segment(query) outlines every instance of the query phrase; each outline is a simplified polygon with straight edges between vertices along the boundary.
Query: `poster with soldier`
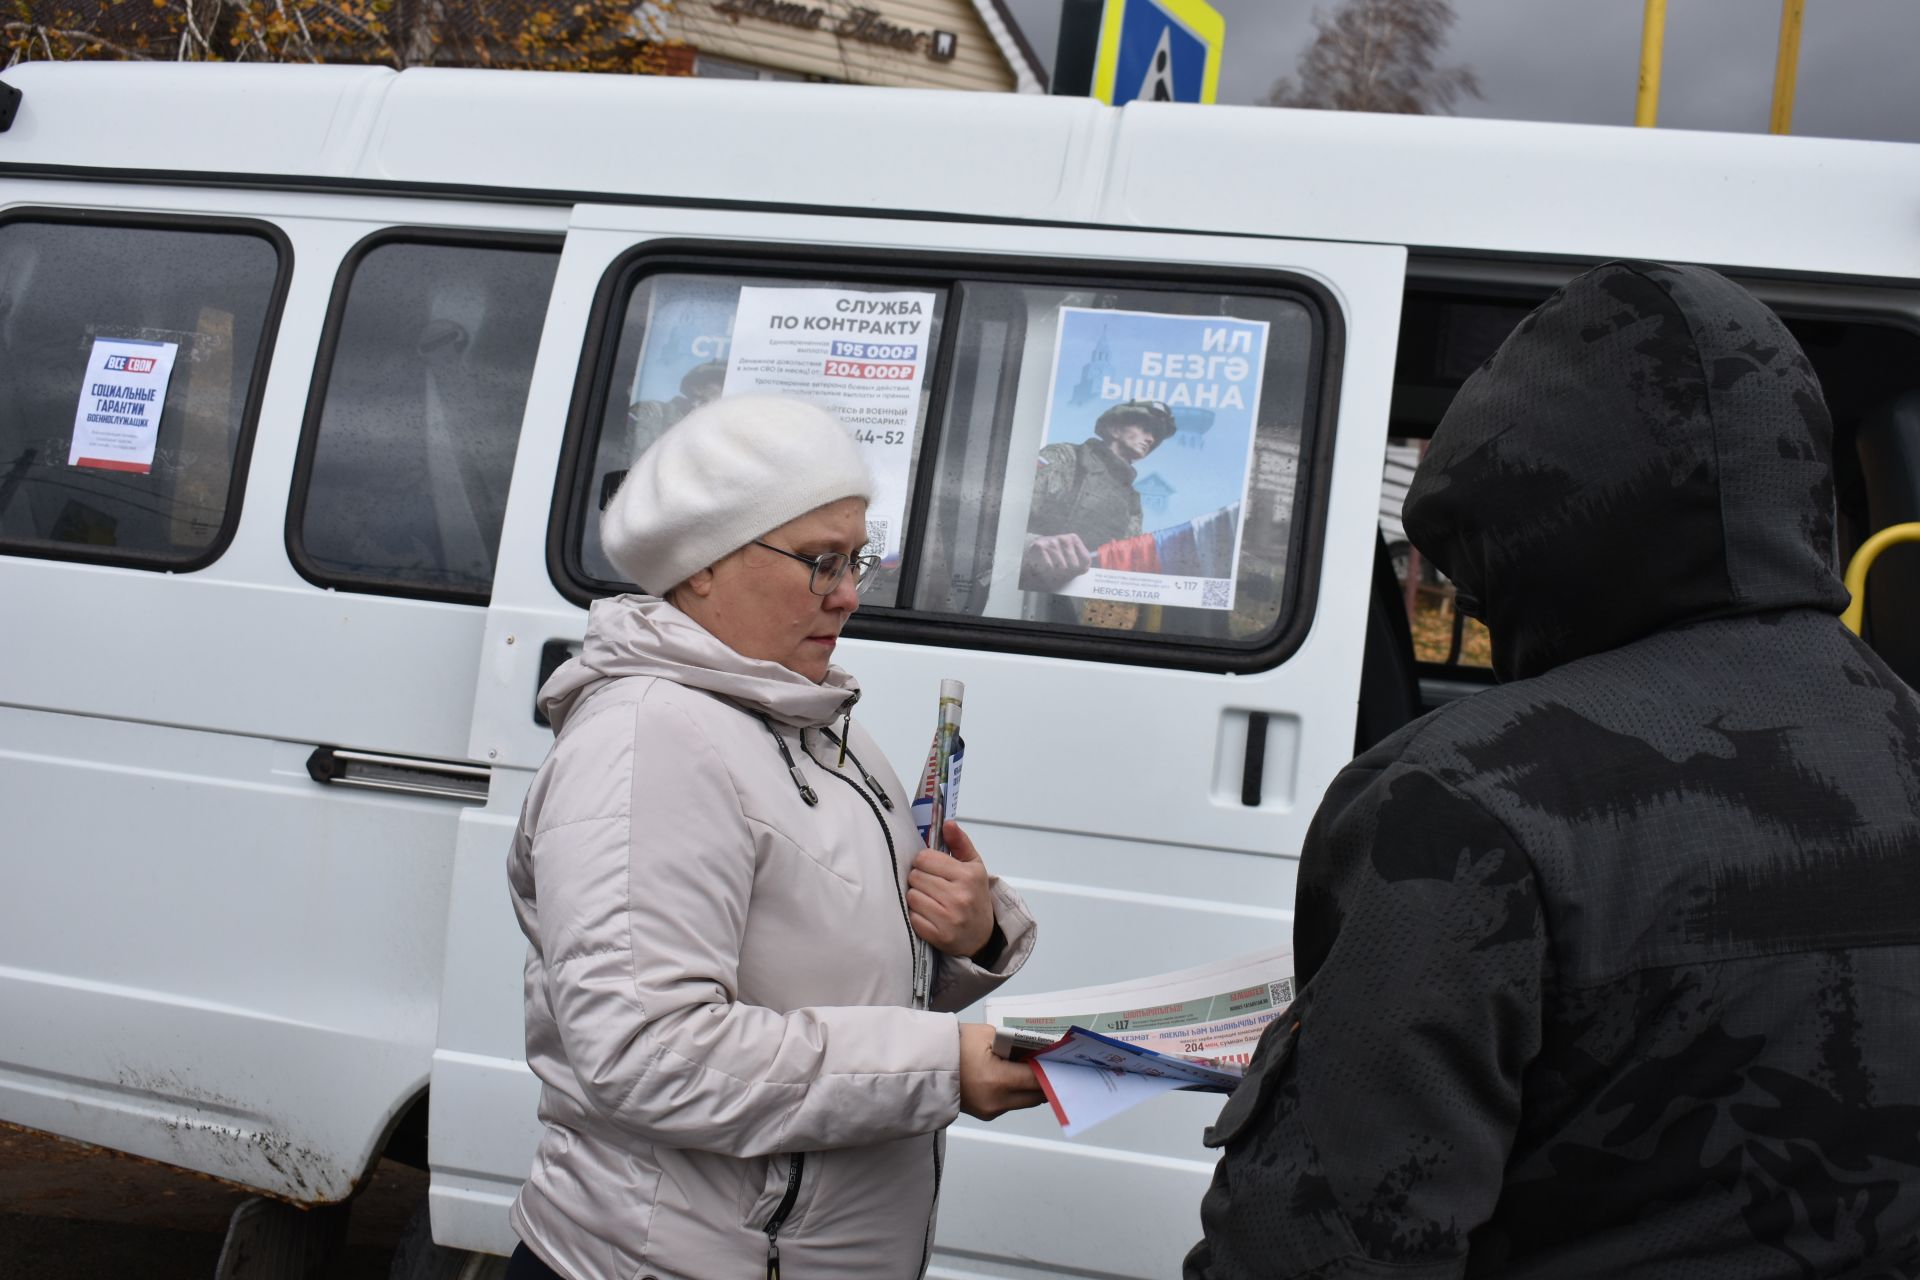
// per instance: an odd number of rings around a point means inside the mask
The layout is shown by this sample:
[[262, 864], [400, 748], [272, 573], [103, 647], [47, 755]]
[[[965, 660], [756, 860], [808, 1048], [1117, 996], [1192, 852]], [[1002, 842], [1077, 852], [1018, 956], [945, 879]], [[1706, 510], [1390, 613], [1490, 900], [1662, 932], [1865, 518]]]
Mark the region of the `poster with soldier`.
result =
[[1094, 599], [1231, 611], [1268, 337], [1267, 321], [1061, 307], [1043, 445], [1038, 454], [1019, 582], [1025, 590]]
[[671, 426], [693, 410], [722, 394], [739, 287], [731, 282], [663, 276], [649, 293], [644, 345], [629, 388], [623, 463], [638, 457]]

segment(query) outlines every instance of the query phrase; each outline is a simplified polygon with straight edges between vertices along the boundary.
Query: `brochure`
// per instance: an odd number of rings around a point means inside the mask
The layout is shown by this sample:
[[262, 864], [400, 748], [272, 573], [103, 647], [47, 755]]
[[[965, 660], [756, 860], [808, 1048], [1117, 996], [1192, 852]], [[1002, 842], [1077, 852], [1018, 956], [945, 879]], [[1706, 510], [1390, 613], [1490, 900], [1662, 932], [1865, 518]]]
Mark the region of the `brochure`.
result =
[[989, 1000], [984, 1007], [985, 1019], [996, 1028], [995, 1051], [1008, 1058], [1031, 1062], [1060, 1124], [1070, 1138], [1158, 1093], [1179, 1089], [1228, 1093], [1238, 1083], [1266, 1026], [1283, 1015], [1295, 996], [1291, 947], [1281, 946], [1160, 976], [1113, 984]]

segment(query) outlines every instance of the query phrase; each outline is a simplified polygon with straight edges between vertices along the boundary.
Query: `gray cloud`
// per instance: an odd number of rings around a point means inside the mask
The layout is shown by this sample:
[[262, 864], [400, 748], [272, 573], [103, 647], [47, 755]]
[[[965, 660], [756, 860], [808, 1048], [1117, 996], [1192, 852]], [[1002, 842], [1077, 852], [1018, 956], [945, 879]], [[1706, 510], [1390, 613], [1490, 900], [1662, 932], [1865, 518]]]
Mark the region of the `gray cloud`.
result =
[[[1480, 78], [1485, 99], [1460, 103], [1461, 115], [1532, 120], [1632, 124], [1643, 6], [1620, 0], [1455, 0], [1460, 16], [1441, 61], [1469, 65]], [[1792, 131], [1796, 134], [1920, 142], [1920, 79], [1911, 69], [1920, 47], [1920, 4], [1912, 0], [1848, 0], [1806, 6]], [[1779, 0], [1689, 0], [1668, 6], [1659, 117], [1661, 127], [1764, 132], [1768, 124], [1778, 36]], [[1277, 77], [1289, 73], [1312, 35], [1312, 4], [1296, 0], [1212, 0], [1228, 22], [1219, 96], [1227, 103], [1259, 101]], [[1050, 61], [1057, 40], [1060, 0], [1007, 0], [1038, 51]]]

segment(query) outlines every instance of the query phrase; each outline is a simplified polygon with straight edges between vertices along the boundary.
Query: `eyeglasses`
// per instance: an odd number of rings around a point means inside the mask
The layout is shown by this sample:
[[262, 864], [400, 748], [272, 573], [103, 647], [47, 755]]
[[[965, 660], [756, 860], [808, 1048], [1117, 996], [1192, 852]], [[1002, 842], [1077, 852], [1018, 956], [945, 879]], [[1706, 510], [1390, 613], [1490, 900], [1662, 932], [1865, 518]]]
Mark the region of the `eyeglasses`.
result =
[[880, 563], [881, 557], [873, 554], [849, 555], [839, 552], [831, 552], [816, 556], [805, 556], [758, 540], [751, 543], [810, 566], [811, 574], [809, 585], [811, 592], [823, 598], [835, 590], [850, 569], [854, 575], [856, 591], [864, 591], [870, 580], [872, 570]]

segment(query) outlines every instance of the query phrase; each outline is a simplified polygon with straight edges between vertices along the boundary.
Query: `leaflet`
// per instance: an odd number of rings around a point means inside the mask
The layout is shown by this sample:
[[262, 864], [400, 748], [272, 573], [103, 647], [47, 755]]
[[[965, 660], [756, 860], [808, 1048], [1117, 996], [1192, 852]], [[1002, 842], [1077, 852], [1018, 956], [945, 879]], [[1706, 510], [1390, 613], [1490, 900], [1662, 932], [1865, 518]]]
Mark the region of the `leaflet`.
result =
[[[1282, 1015], [1295, 997], [1291, 947], [1278, 947], [1147, 979], [987, 1001], [983, 1015], [996, 1029], [995, 1051], [1011, 1059], [1032, 1061], [1057, 1118], [1070, 1137], [1169, 1088], [1229, 1093], [1242, 1075], [1265, 1028]], [[1154, 1080], [1154, 1086], [1110, 1080], [1114, 1072]]]
[[740, 288], [725, 372], [724, 394], [769, 393], [797, 396], [830, 410], [848, 430], [875, 478], [876, 491], [868, 509], [868, 551], [891, 563], [901, 554], [924, 378], [928, 366], [937, 296], [930, 292], [874, 292], [850, 289], [747, 286]]
[[178, 343], [115, 338], [95, 338], [88, 358], [85, 377], [75, 414], [68, 459], [68, 466], [143, 474], [151, 473], [163, 407], [179, 347]]
[[1223, 1066], [1243, 1068], [1263, 1030], [1294, 999], [1292, 948], [1280, 946], [1171, 973], [1125, 982], [988, 1000], [983, 1008], [987, 1020], [1002, 1032], [996, 1043], [1010, 1056], [1027, 1056], [1050, 1047], [1076, 1027], [1131, 1044]]
[[1038, 1058], [1031, 1063], [1058, 1123], [1067, 1137], [1076, 1137], [1092, 1127], [1151, 1098], [1185, 1087], [1179, 1080], [1095, 1066], [1056, 1064]]

